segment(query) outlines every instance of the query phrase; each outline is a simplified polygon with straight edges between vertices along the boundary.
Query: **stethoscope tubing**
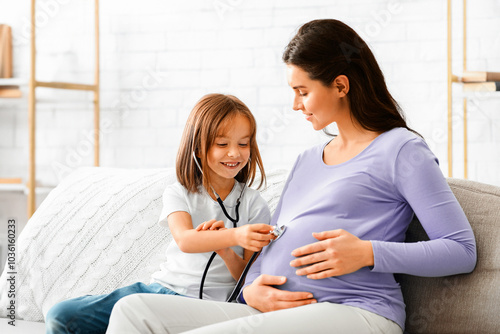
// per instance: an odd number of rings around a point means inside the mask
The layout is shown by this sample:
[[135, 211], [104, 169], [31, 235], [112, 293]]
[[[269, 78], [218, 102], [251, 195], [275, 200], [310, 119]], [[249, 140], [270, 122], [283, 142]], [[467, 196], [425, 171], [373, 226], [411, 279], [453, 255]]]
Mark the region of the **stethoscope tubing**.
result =
[[[239, 207], [241, 203], [241, 198], [246, 188], [246, 183], [242, 189], [236, 203], [235, 212], [235, 218], [232, 218], [228, 213], [222, 200], [216, 191], [212, 187], [212, 190], [220, 207], [221, 207], [223, 213], [226, 217], [228, 219], [233, 223], [233, 228], [236, 228], [240, 218], [239, 213]], [[213, 252], [210, 257], [205, 268], [201, 279], [199, 291], [199, 299], [203, 299], [203, 289], [205, 280], [210, 266], [217, 254], [216, 252]], [[198, 166], [201, 172], [201, 168], [197, 162], [196, 158], [194, 158]], [[244, 270], [244, 271], [249, 269], [248, 263]], [[242, 277], [246, 277], [242, 275], [239, 280], [240, 281]], [[255, 258], [255, 256], [252, 257]]]
[[[244, 187], [241, 193], [240, 192], [240, 197], [238, 198], [237, 203], [235, 209], [235, 214], [236, 218], [233, 219], [227, 212], [227, 211], [220, 197], [215, 193], [217, 197], [217, 201], [221, 208], [224, 214], [233, 224], [233, 228], [236, 228], [239, 220], [239, 211], [240, 199], [243, 193]], [[203, 299], [203, 289], [205, 280], [210, 266], [217, 254], [216, 252], [213, 252], [210, 257], [206, 265], [201, 279], [199, 291], [199, 299]]]
[[[258, 251], [253, 253], [250, 259], [246, 265], [235, 286], [232, 292], [226, 301], [227, 302], [233, 302], [238, 296], [243, 285], [245, 279], [251, 266], [260, 252]], [[217, 254], [216, 252], [213, 252], [205, 268], [200, 285], [199, 299], [203, 299], [203, 287], [206, 276], [211, 263]], [[275, 239], [270, 242], [274, 242], [280, 238], [283, 234], [286, 229], [286, 225], [284, 225], [275, 228], [271, 233], [275, 235], [277, 239]]]
[[[211, 187], [214, 194], [218, 203], [222, 210], [224, 215], [233, 223], [233, 228], [236, 228], [239, 221], [239, 211], [240, 201], [242, 197], [243, 193], [246, 188], [246, 184], [245, 183], [236, 202], [235, 213], [235, 218], [232, 218], [228, 213], [222, 200], [213, 187]], [[260, 252], [254, 252], [245, 267], [232, 292], [226, 302], [231, 302], [235, 300], [239, 294], [246, 276], [252, 264]], [[199, 299], [203, 299], [203, 289], [205, 280], [210, 266], [217, 254], [216, 252], [213, 252], [210, 257], [205, 268], [201, 279], [199, 291]], [[285, 226], [276, 229], [271, 232], [277, 237], [276, 240], [284, 233]], [[192, 152], [193, 158], [198, 168], [203, 175], [202, 169], [198, 162], [194, 152]]]
[[227, 302], [231, 302], [235, 300], [238, 296], [242, 287], [247, 274], [250, 268], [250, 267], [256, 258], [258, 256], [259, 252], [254, 252], [246, 265], [231, 294], [227, 300], [225, 301]]

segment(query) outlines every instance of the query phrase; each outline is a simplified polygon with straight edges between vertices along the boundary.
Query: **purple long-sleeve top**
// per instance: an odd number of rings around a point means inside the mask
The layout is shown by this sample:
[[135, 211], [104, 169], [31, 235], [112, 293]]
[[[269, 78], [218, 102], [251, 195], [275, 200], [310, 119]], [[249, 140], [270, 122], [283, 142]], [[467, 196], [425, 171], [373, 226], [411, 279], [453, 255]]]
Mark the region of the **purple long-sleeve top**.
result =
[[[380, 135], [364, 150], [349, 161], [336, 165], [326, 165], [323, 160], [323, 151], [327, 143], [312, 148], [304, 152], [298, 157], [286, 183], [279, 203], [272, 219], [272, 225], [286, 225], [286, 231], [278, 240], [265, 247], [248, 274], [245, 285], [249, 284], [261, 274], [287, 276], [287, 283], [276, 287], [284, 290], [312, 292], [318, 302], [329, 302], [349, 305], [368, 310], [394, 321], [404, 329], [405, 317], [405, 307], [400, 287], [394, 278], [394, 272], [422, 276], [442, 276], [470, 272], [474, 269], [476, 261], [476, 248], [474, 236], [467, 218], [449, 187], [439, 168], [437, 159], [422, 139], [404, 128], [396, 128]], [[297, 269], [289, 265], [294, 258], [291, 253], [294, 249], [317, 241], [311, 233], [335, 229], [343, 229], [362, 239], [371, 241], [374, 255], [374, 267], [364, 267], [353, 273], [317, 280], [295, 275]], [[415, 213], [431, 240], [414, 243], [405, 243], [405, 233]]]

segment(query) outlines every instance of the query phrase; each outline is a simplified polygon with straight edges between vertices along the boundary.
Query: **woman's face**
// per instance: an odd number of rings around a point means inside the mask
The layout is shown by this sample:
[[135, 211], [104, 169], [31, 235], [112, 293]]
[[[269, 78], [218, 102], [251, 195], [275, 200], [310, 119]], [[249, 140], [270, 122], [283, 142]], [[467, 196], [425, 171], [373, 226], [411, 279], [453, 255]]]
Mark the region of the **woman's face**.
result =
[[315, 130], [321, 130], [331, 123], [336, 122], [342, 117], [349, 113], [346, 104], [346, 99], [341, 99], [341, 97], [346, 95], [341, 93], [335, 84], [330, 87], [326, 87], [318, 80], [314, 80], [310, 79], [307, 73], [299, 67], [292, 65], [287, 65], [287, 79], [295, 94], [293, 104], [293, 110], [301, 110], [305, 116], [306, 120], [311, 122]]

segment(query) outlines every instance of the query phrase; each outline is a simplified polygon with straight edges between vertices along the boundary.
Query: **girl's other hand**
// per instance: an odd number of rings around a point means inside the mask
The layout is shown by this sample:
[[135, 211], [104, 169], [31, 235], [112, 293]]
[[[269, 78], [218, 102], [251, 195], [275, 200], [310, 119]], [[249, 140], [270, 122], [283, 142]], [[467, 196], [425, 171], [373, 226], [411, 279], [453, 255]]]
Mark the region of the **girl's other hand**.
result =
[[196, 231], [209, 230], [220, 230], [225, 229], [225, 227], [224, 222], [220, 220], [218, 221], [217, 221], [214, 219], [212, 219], [201, 224], [196, 227]]
[[244, 248], [254, 252], [260, 251], [263, 247], [268, 245], [270, 241], [275, 238], [273, 234], [268, 234], [273, 228], [273, 226], [265, 224], [248, 224], [243, 226], [232, 229], [234, 231], [235, 241], [236, 244]]

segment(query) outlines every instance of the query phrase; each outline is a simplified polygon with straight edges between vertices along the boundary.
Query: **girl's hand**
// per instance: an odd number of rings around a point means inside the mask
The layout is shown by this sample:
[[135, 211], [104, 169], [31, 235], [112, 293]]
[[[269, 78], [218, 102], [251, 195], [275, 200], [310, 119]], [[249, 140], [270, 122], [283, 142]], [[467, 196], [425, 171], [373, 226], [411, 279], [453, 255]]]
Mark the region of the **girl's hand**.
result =
[[236, 244], [244, 248], [254, 252], [260, 251], [263, 247], [269, 244], [270, 240], [274, 239], [274, 235], [268, 233], [274, 228], [272, 226], [265, 224], [248, 224], [233, 229]]
[[212, 219], [210, 220], [205, 222], [201, 224], [196, 227], [196, 231], [207, 230], [220, 230], [225, 229], [225, 227], [224, 222], [220, 220], [218, 221], [214, 220], [216, 219]]
[[272, 286], [281, 285], [286, 282], [286, 277], [266, 275], [265, 274], [260, 276], [250, 285], [243, 290], [243, 297], [248, 305], [262, 312], [276, 311], [277, 310], [291, 308], [318, 302], [313, 297], [312, 293], [306, 292], [295, 292], [278, 289]]
[[297, 275], [307, 275], [307, 278], [316, 279], [320, 279], [348, 274], [356, 271], [365, 266], [373, 266], [374, 262], [372, 245], [370, 241], [361, 240], [355, 236], [344, 230], [340, 230], [326, 231], [318, 233], [313, 233], [313, 236], [320, 241], [295, 249], [291, 254], [298, 258], [290, 262], [291, 267], [299, 267], [306, 266], [295, 271]]

